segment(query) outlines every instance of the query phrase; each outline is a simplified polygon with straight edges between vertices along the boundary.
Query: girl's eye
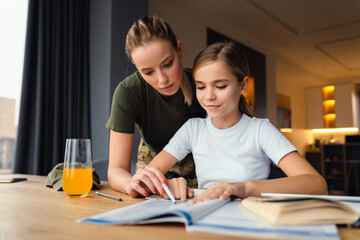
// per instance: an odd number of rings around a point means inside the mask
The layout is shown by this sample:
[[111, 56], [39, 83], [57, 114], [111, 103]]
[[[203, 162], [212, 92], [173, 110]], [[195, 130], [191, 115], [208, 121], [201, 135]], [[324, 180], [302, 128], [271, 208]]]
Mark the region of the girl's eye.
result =
[[217, 86], [218, 89], [224, 89], [228, 86], [226, 85], [222, 85], [224, 86]]
[[174, 61], [170, 61], [170, 62], [164, 65], [164, 68], [168, 68], [172, 66], [173, 62]]

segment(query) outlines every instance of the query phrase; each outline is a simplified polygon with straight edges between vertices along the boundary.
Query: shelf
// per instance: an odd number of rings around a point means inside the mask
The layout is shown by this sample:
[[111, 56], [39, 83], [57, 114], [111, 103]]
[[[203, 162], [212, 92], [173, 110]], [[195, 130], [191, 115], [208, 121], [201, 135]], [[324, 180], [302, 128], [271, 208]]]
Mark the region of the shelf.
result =
[[347, 164], [360, 164], [360, 160], [347, 160]]
[[360, 146], [360, 143], [346, 143], [343, 145], [348, 146]]
[[344, 176], [339, 176], [331, 175], [327, 175], [325, 178], [325, 179], [334, 180], [344, 181]]
[[[357, 181], [358, 166], [360, 165], [360, 143], [348, 143], [344, 144], [325, 144], [321, 145], [321, 169], [322, 175], [325, 179], [328, 185], [329, 191], [337, 190], [334, 192], [339, 192], [343, 191], [346, 195], [350, 195], [355, 194], [354, 187], [356, 185], [356, 195], [360, 195], [359, 187]], [[355, 175], [351, 173], [354, 171]]]
[[330, 163], [339, 164], [344, 164], [344, 161], [342, 160], [337, 161], [331, 160], [325, 160], [326, 163]]

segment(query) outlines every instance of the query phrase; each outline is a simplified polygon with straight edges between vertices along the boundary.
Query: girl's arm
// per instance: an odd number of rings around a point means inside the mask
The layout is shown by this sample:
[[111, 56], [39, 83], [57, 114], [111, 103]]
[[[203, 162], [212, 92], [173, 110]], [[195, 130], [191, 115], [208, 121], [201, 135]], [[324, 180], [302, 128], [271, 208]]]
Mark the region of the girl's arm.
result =
[[290, 193], [313, 194], [328, 194], [327, 185], [324, 179], [301, 155], [296, 152], [291, 152], [284, 156], [279, 162], [279, 166], [288, 177], [268, 180], [251, 181], [236, 183], [218, 183], [213, 185], [200, 196], [191, 202], [194, 203], [208, 200], [219, 197], [225, 199], [231, 196], [235, 196], [243, 199], [251, 196], [255, 196], [259, 197], [261, 193]]
[[110, 131], [109, 157], [108, 178], [109, 184], [112, 189], [125, 193], [130, 194], [128, 187], [132, 177], [130, 173], [131, 163], [131, 156], [133, 141], [133, 134], [118, 133], [114, 131]]

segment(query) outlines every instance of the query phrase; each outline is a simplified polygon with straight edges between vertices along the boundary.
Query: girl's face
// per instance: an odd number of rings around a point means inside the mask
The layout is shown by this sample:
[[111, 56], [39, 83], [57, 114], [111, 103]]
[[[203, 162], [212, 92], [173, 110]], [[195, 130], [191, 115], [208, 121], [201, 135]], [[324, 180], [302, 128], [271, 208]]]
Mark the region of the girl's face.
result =
[[236, 124], [240, 120], [242, 115], [239, 110], [239, 103], [241, 95], [246, 92], [248, 80], [247, 76], [240, 84], [237, 79], [231, 72], [226, 64], [222, 60], [217, 60], [201, 67], [195, 72], [196, 94], [198, 100], [201, 105], [206, 111], [208, 115], [212, 120], [213, 125], [217, 128], [222, 129], [228, 128]]
[[147, 83], [151, 85], [155, 89], [163, 96], [171, 96], [178, 92], [181, 81], [183, 69], [180, 61], [182, 54], [182, 48], [179, 40], [178, 49], [174, 48], [168, 40], [156, 39], [145, 43], [143, 46], [136, 47], [132, 52], [131, 55], [133, 62]]

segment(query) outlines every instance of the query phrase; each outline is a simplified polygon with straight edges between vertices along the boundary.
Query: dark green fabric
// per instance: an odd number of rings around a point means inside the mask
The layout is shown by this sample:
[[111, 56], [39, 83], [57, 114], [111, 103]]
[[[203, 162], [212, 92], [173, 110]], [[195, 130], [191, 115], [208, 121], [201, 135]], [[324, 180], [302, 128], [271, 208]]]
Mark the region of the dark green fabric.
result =
[[157, 153], [162, 150], [176, 132], [189, 118], [196, 117], [205, 117], [206, 112], [200, 105], [197, 100], [195, 94], [195, 86], [190, 69], [185, 69], [185, 76], [191, 84], [193, 91], [193, 98], [192, 105], [189, 107], [182, 101], [178, 103], [169, 103], [164, 100], [159, 93], [146, 82], [138, 71], [129, 76], [118, 85], [114, 93], [110, 117], [107, 123], [106, 127], [113, 131], [125, 133], [134, 133], [134, 127], [137, 126], [141, 136], [144, 140], [145, 144], [153, 151]]
[[[47, 177], [46, 186], [48, 187], [52, 187], [56, 190], [58, 191], [62, 191], [62, 187], [63, 167], [64, 163], [59, 163], [54, 167], [48, 175]], [[100, 189], [100, 179], [94, 168], [92, 169], [93, 183], [92, 189]]]

